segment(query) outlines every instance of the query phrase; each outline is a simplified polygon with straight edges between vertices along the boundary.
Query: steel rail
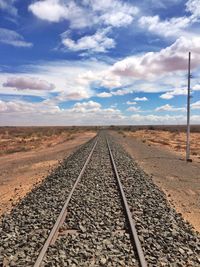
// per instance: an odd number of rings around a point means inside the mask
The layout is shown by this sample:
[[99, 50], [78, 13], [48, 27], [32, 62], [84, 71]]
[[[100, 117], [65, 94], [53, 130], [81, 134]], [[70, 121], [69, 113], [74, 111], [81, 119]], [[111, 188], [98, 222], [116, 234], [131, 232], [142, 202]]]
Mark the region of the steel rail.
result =
[[66, 216], [66, 211], [67, 207], [76, 188], [76, 187], [85, 171], [87, 165], [90, 160], [91, 157], [97, 144], [98, 140], [97, 139], [85, 163], [71, 191], [56, 221], [47, 239], [42, 248], [34, 265], [34, 267], [40, 267], [41, 264], [46, 253], [48, 248], [52, 242], [54, 239], [55, 241], [55, 236], [56, 236], [59, 230], [59, 229], [63, 222]]
[[108, 148], [110, 155], [111, 160], [114, 170], [115, 174], [118, 184], [123, 202], [128, 219], [129, 224], [131, 232], [132, 237], [134, 240], [134, 241], [139, 259], [140, 265], [142, 267], [147, 267], [147, 263], [145, 259], [141, 244], [136, 230], [135, 223], [132, 217], [132, 216], [123, 188], [119, 175], [117, 169], [111, 149], [107, 137], [106, 139]]

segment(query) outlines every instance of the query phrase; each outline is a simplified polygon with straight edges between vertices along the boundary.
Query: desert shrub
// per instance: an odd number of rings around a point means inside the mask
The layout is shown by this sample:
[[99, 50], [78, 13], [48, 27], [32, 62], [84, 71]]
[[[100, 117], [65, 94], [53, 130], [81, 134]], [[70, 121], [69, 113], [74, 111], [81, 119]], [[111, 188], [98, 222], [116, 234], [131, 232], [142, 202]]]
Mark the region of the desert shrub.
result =
[[155, 127], [151, 125], [152, 126], [148, 126], [148, 130], [155, 130]]

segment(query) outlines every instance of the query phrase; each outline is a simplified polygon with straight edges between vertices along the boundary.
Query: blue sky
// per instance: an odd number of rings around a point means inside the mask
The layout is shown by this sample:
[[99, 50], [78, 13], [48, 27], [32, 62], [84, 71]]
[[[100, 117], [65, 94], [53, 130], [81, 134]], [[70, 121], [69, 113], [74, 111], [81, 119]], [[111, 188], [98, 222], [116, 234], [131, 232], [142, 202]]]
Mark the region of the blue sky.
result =
[[0, 125], [75, 125], [128, 124], [184, 124], [186, 119], [187, 70], [188, 52], [192, 52], [192, 78], [191, 119], [192, 123], [200, 123], [200, 0], [132, 0], [127, 1], [115, 0], [29, 0], [25, 1], [15, 0], [0, 0], [0, 121]]

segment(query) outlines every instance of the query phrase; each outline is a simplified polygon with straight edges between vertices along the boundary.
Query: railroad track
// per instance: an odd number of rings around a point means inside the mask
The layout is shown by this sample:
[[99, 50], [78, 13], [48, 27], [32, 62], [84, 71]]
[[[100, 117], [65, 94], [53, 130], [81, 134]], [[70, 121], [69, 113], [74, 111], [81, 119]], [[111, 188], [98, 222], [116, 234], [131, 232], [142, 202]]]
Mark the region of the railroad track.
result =
[[[41, 266], [98, 267], [102, 266], [111, 267], [118, 267], [122, 266], [131, 267], [145, 266], [146, 262], [149, 267], [169, 267], [176, 266], [187, 267], [200, 266], [200, 235], [194, 231], [190, 225], [170, 206], [164, 193], [155, 185], [150, 177], [142, 171], [134, 161], [111, 136], [107, 142], [104, 134], [100, 133], [97, 138], [91, 140], [80, 147], [45, 178], [43, 182], [34, 189], [14, 207], [10, 213], [0, 217], [0, 266], [7, 267], [14, 266]], [[135, 233], [135, 224], [138, 233]], [[135, 223], [132, 221], [132, 215]], [[145, 254], [145, 260], [142, 250]]]
[[[109, 142], [109, 139], [103, 135], [96, 140], [80, 173], [76, 180], [50, 233], [40, 252], [36, 261], [34, 267], [46, 266], [45, 264], [53, 266], [87, 266], [134, 266], [147, 267], [147, 265], [141, 245], [124, 191]], [[75, 246], [69, 241], [77, 239], [79, 244], [77, 254], [79, 254], [81, 249], [91, 252], [87, 256], [85, 252], [78, 258], [75, 252], [73, 258], [72, 255], [67, 255], [70, 250], [74, 251]], [[91, 212], [97, 214], [90, 221]], [[95, 176], [93, 181], [90, 180], [91, 176]], [[82, 202], [80, 199], [83, 190]], [[82, 212], [80, 209], [79, 204], [84, 204], [81, 206]], [[119, 245], [122, 245], [122, 249], [119, 249]], [[108, 216], [108, 218], [103, 217], [102, 215]], [[107, 197], [110, 193], [110, 199]], [[79, 199], [76, 199], [77, 195]]]

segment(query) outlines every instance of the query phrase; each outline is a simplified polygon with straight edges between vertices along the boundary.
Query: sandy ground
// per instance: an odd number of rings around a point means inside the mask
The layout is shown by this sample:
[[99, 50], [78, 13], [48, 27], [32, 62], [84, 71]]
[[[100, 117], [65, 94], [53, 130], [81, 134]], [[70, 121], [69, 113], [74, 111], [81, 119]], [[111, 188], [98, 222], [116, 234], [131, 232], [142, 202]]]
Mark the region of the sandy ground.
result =
[[20, 152], [7, 155], [2, 155], [0, 158], [0, 215], [7, 212], [37, 184], [43, 180], [51, 170], [57, 166], [59, 160], [61, 160], [68, 155], [73, 151], [80, 145], [92, 138], [96, 134], [93, 132], [83, 132], [81, 133], [75, 133], [72, 138], [64, 142], [55, 144], [55, 145], [48, 147], [42, 147], [26, 152]]
[[[177, 153], [180, 157], [185, 158], [186, 144], [186, 134], [187, 133], [176, 130], [178, 131], [174, 131], [150, 130], [140, 130], [133, 132], [134, 131], [123, 132], [121, 133], [131, 137], [138, 138], [144, 142], [147, 142], [148, 144], [155, 145], [162, 147], [164, 146], [165, 148]], [[193, 161], [198, 162], [200, 163], [200, 133], [198, 132], [191, 132], [190, 137], [190, 151], [191, 149], [190, 157]]]
[[175, 207], [178, 212], [182, 214], [183, 218], [191, 223], [196, 230], [200, 232], [200, 164], [197, 162], [186, 162], [176, 153], [165, 148], [165, 146], [161, 146], [151, 145], [141, 139], [130, 136], [126, 136], [122, 134], [115, 132], [111, 132], [118, 142], [122, 144], [127, 151], [136, 161], [143, 170], [147, 173], [152, 176], [154, 182], [166, 193], [167, 197], [171, 204]]

